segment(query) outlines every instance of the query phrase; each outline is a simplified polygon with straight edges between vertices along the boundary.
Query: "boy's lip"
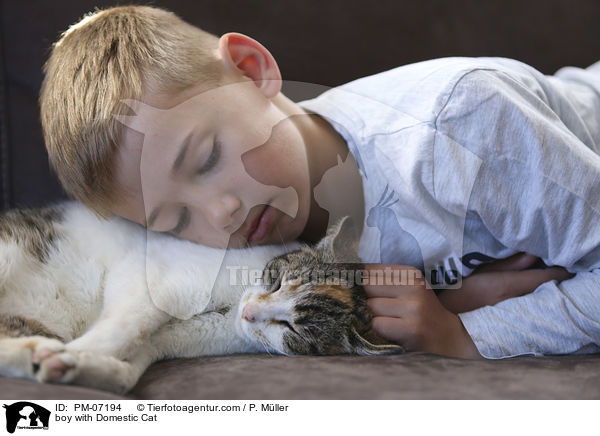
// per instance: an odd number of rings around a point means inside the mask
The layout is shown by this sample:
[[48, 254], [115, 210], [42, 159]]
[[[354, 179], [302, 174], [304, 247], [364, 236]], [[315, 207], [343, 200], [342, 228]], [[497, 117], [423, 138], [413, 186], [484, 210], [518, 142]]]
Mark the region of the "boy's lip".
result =
[[250, 223], [246, 230], [243, 234], [244, 238], [248, 241], [253, 232], [257, 229], [261, 217], [269, 205], [265, 205], [264, 207], [259, 210]]
[[261, 211], [259, 215], [255, 219], [252, 226], [246, 236], [247, 243], [251, 244], [255, 244], [261, 242], [266, 236], [273, 222], [274, 218], [274, 209], [270, 205], [266, 205]]

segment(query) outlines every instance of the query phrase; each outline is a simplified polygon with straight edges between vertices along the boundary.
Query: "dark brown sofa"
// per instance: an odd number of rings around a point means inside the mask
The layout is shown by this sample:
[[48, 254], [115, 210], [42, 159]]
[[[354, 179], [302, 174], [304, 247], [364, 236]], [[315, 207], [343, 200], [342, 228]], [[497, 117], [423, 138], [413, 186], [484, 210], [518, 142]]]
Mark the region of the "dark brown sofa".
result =
[[[386, 0], [371, 2], [352, 0], [286, 1], [154, 0], [152, 4], [169, 8], [191, 22], [219, 35], [230, 30], [245, 33], [262, 42], [276, 57], [284, 79], [333, 86], [400, 65], [441, 56], [501, 56], [519, 59], [550, 75], [563, 65], [587, 66], [600, 59], [600, 39], [597, 31], [600, 20], [600, 4], [595, 0], [527, 0], [452, 0]], [[396, 356], [374, 357], [341, 356], [329, 357], [291, 357], [260, 355], [221, 356], [160, 362], [151, 367], [128, 397], [142, 399], [379, 399], [424, 398], [432, 399], [469, 398], [600, 398], [600, 356], [523, 357], [494, 361], [467, 361], [417, 353]], [[0, 0], [0, 205], [3, 209], [22, 206], [37, 206], [66, 197], [53, 174], [49, 171], [41, 134], [37, 103], [42, 65], [50, 45], [67, 26], [92, 8], [119, 4], [113, 1], [71, 0]], [[22, 380], [0, 379], [0, 399], [116, 399], [120, 397], [99, 391], [72, 386], [42, 385]], [[289, 96], [295, 98], [307, 98], [311, 95]]]

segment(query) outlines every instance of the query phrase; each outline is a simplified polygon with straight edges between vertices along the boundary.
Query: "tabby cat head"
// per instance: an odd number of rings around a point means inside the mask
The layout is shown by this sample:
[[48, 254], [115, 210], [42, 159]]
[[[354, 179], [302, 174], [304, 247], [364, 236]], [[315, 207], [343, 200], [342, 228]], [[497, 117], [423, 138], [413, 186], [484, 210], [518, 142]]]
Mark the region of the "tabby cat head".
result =
[[335, 225], [330, 228], [326, 236], [314, 247], [303, 244], [300, 249], [274, 258], [266, 265], [263, 274], [264, 285], [249, 287], [242, 298], [237, 319], [237, 328], [242, 336], [261, 345], [269, 351], [285, 354], [305, 354], [326, 355], [350, 353], [371, 355], [403, 352], [402, 346], [387, 343], [369, 331], [372, 315], [366, 303], [366, 294], [362, 286], [358, 284], [355, 276], [357, 271], [364, 271], [364, 267], [357, 255], [356, 244], [358, 240], [351, 217], [344, 217]]

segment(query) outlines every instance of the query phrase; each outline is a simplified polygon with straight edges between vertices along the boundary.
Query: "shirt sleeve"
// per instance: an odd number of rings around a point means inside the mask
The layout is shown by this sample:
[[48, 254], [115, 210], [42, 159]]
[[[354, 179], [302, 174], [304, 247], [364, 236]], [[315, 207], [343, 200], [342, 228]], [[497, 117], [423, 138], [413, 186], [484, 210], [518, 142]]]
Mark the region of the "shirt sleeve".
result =
[[[443, 187], [453, 186], [452, 179], [461, 176], [461, 161], [446, 155], [445, 167], [437, 166], [433, 171], [436, 200], [449, 211], [466, 210], [468, 219], [480, 220], [495, 239], [508, 248], [538, 255], [549, 265], [559, 265], [576, 274], [572, 279], [558, 283], [554, 281], [542, 284], [533, 293], [458, 315], [480, 352], [485, 358], [501, 358], [524, 354], [558, 354], [600, 351], [600, 186], [600, 157], [597, 153], [600, 140], [596, 135], [600, 121], [600, 92], [585, 84], [567, 83], [550, 76], [509, 74], [503, 71], [482, 69], [470, 72], [459, 81], [436, 120], [436, 151], [448, 143], [459, 144], [481, 161], [468, 198], [454, 196]], [[460, 205], [460, 201], [468, 201], [468, 206]]]

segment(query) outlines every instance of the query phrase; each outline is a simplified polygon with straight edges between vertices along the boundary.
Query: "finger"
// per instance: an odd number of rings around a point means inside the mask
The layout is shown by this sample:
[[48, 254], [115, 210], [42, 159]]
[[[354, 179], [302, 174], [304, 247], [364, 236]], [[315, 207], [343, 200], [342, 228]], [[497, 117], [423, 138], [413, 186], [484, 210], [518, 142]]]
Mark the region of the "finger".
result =
[[390, 297], [390, 298], [414, 294], [417, 290], [421, 290], [426, 283], [425, 279], [421, 271], [411, 266], [399, 265], [377, 264], [370, 264], [365, 266], [367, 273], [362, 283], [368, 297]]
[[413, 330], [408, 322], [401, 318], [387, 317], [379, 316], [372, 319], [372, 328], [381, 337], [390, 341], [402, 344], [406, 349], [413, 342], [412, 338]]
[[363, 285], [368, 298], [399, 298], [412, 297], [422, 295], [423, 292], [434, 292], [430, 289], [424, 288], [422, 284], [417, 285]]
[[374, 316], [397, 317], [401, 317], [406, 315], [406, 305], [404, 300], [396, 298], [367, 298], [367, 304]]
[[507, 288], [510, 293], [517, 292], [521, 295], [533, 291], [543, 283], [553, 280], [561, 281], [571, 277], [574, 275], [560, 267], [552, 267], [554, 268], [542, 269], [536, 269], [513, 272], [507, 272], [503, 273], [503, 278]]
[[517, 270], [523, 270], [535, 264], [539, 259], [537, 256], [522, 252], [523, 253], [518, 253], [507, 258], [495, 261], [478, 267], [474, 273], [487, 272], [512, 271]]

